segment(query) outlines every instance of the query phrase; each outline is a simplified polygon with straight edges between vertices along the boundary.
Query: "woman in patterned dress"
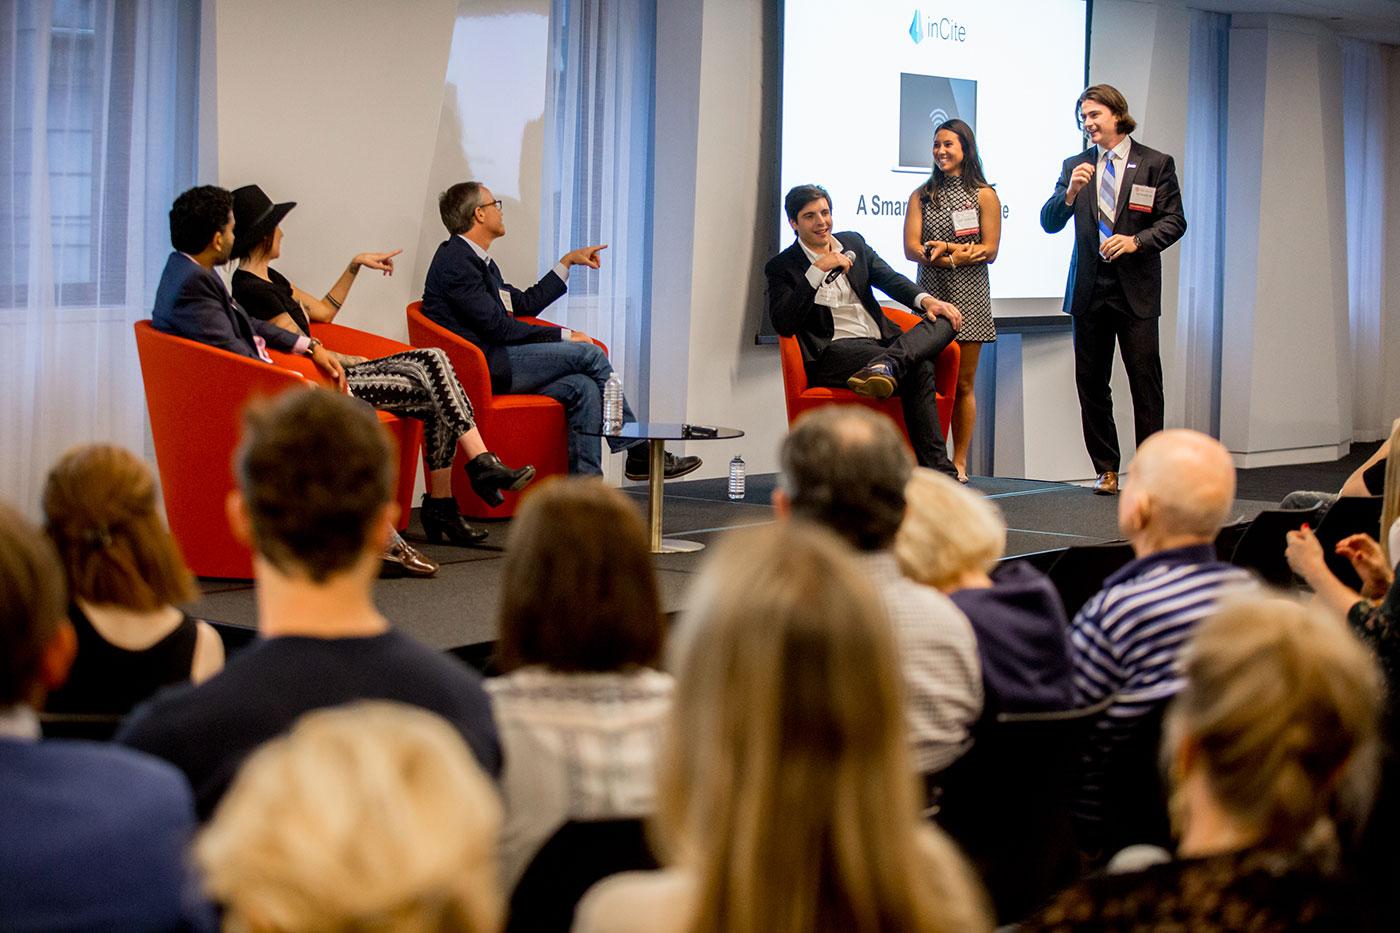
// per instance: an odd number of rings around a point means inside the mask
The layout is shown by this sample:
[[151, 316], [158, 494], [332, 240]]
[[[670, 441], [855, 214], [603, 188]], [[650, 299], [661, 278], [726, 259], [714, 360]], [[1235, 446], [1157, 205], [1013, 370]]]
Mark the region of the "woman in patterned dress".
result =
[[1001, 208], [999, 199], [985, 178], [971, 127], [960, 119], [950, 119], [936, 129], [933, 146], [933, 166], [930, 178], [911, 193], [905, 217], [905, 249], [907, 258], [919, 263], [918, 283], [928, 294], [957, 306], [964, 318], [957, 338], [961, 354], [952, 422], [953, 460], [960, 482], [966, 483], [968, 452], [976, 418], [975, 380], [982, 344], [996, 341], [996, 331], [992, 313], [987, 266], [996, 260], [1000, 240]]

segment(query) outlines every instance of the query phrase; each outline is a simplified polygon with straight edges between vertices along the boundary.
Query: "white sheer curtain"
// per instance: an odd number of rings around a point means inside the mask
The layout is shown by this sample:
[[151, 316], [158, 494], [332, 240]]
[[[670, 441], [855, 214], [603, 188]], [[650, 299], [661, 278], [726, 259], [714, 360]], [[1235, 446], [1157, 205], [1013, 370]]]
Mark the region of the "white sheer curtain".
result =
[[1351, 331], [1353, 420], [1355, 438], [1362, 441], [1386, 436], [1392, 419], [1400, 413], [1382, 411], [1382, 371], [1381, 312], [1384, 288], [1384, 233], [1386, 202], [1387, 71], [1385, 49], [1374, 43], [1345, 38], [1342, 45], [1344, 166], [1347, 240], [1349, 314]]
[[1168, 421], [1219, 436], [1221, 325], [1223, 276], [1223, 213], [1224, 209], [1229, 15], [1192, 10], [1191, 19], [1186, 146], [1182, 161], [1183, 207], [1191, 229], [1181, 242], [1177, 337], [1174, 351], [1180, 380], [1184, 390], [1183, 409]]
[[144, 400], [131, 326], [148, 315], [158, 276], [170, 248], [167, 215], [173, 196], [194, 182], [199, 4], [172, 0], [23, 0], [0, 5], [0, 310], [0, 497], [35, 515], [46, 469], [70, 445], [101, 440], [147, 452]]
[[551, 15], [551, 67], [545, 108], [541, 232], [542, 273], [563, 253], [578, 246], [607, 243], [600, 272], [576, 266], [571, 270], [568, 296], [548, 312], [551, 319], [586, 332], [608, 344], [613, 367], [622, 375], [627, 396], [639, 419], [645, 420], [647, 409], [649, 322], [651, 216], [656, 0], [553, 0]]

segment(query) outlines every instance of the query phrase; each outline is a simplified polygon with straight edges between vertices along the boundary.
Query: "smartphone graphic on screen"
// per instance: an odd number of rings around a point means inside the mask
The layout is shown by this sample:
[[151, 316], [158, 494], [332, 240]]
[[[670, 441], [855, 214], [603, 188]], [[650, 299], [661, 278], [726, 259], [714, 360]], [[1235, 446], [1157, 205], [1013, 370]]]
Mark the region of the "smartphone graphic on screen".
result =
[[927, 174], [931, 171], [933, 136], [939, 126], [948, 119], [959, 118], [967, 122], [976, 133], [976, 110], [977, 82], [972, 80], [920, 74], [900, 73], [900, 115], [898, 161], [894, 171]]

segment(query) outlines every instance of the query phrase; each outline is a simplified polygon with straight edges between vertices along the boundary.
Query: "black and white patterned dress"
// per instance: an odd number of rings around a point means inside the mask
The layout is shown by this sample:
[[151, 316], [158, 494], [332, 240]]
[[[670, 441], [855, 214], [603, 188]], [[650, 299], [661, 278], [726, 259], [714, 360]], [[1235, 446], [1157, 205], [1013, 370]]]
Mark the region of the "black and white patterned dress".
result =
[[[997, 334], [992, 313], [987, 264], [981, 263], [953, 268], [942, 268], [920, 262], [917, 281], [922, 289], [937, 298], [952, 303], [962, 314], [962, 326], [956, 337], [959, 342], [995, 342]], [[945, 176], [938, 191], [937, 205], [932, 204], [926, 195], [922, 196], [922, 237], [925, 242], [932, 240], [951, 243], [981, 243], [980, 212], [976, 188], [959, 177]], [[979, 233], [957, 237], [951, 213], [970, 207], [979, 210]]]

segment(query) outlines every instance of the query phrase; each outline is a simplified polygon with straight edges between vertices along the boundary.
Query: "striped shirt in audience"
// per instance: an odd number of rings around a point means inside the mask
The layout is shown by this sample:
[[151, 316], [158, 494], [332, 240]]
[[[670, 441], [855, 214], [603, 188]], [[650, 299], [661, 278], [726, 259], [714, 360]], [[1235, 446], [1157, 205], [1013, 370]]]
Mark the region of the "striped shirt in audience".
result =
[[1078, 612], [1070, 626], [1071, 659], [1076, 700], [1081, 707], [1112, 698], [1108, 708], [1097, 720], [1085, 763], [1078, 815], [1090, 821], [1102, 818], [1103, 779], [1108, 751], [1126, 741], [1138, 719], [1154, 711], [1179, 691], [1183, 682], [1177, 659], [1198, 623], [1213, 612], [1223, 599], [1255, 585], [1253, 577], [1242, 569], [1216, 559], [1213, 545], [1202, 544], [1163, 551], [1132, 561], [1107, 578], [1103, 589]]

